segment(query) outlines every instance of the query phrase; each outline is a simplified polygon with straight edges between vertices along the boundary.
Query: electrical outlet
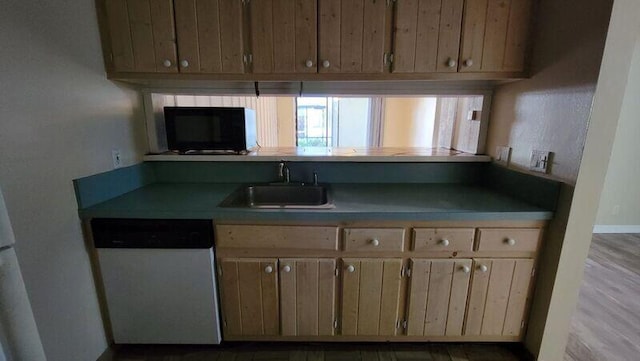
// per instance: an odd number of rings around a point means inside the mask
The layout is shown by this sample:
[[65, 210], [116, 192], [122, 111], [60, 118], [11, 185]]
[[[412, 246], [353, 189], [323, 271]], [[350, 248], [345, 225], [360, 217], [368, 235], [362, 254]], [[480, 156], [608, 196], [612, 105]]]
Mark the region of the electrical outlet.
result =
[[113, 167], [116, 168], [120, 168], [122, 165], [122, 161], [120, 151], [119, 149], [116, 149], [112, 150], [112, 155]]
[[531, 155], [530, 164], [530, 170], [543, 173], [548, 173], [552, 161], [551, 159], [552, 153], [548, 151], [533, 150]]
[[496, 162], [504, 166], [508, 166], [510, 161], [511, 149], [511, 147], [505, 146], [497, 146], [496, 151], [497, 155], [495, 159]]

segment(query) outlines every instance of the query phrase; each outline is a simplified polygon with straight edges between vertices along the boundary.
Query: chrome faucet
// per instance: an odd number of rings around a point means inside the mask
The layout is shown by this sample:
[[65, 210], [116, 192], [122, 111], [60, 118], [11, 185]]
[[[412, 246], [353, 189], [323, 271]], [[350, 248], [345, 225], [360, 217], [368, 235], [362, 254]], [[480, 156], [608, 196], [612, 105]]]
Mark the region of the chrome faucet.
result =
[[279, 170], [278, 174], [279, 176], [279, 180], [284, 183], [290, 183], [290, 170], [285, 161], [281, 160], [279, 164]]

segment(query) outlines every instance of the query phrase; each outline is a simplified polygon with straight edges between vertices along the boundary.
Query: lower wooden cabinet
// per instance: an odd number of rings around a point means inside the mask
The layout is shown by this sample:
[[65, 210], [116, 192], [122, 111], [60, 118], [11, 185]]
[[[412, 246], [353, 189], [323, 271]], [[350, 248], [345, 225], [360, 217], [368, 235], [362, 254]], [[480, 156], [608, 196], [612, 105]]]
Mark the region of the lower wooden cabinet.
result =
[[528, 293], [531, 285], [534, 263], [534, 259], [474, 259], [473, 270], [464, 334], [466, 336], [520, 336], [524, 328], [524, 319]]
[[231, 336], [246, 335], [279, 335], [279, 309], [277, 273], [277, 259], [223, 259], [219, 262], [221, 273], [220, 280], [224, 333]]
[[[474, 228], [465, 224], [451, 228], [427, 228], [431, 224], [420, 227], [364, 228], [356, 226], [217, 225], [217, 257], [224, 336], [226, 340], [305, 341], [518, 341], [523, 338], [541, 227]], [[375, 248], [385, 244], [383, 252]]]
[[336, 259], [280, 259], [279, 274], [280, 283], [281, 335], [286, 336], [331, 336], [335, 334], [335, 328], [336, 312], [335, 308], [336, 274]]
[[396, 335], [399, 318], [400, 294], [400, 288], [402, 280], [402, 270], [403, 264], [401, 259], [379, 259], [350, 258], [343, 259], [342, 270], [342, 318], [341, 327], [342, 335], [362, 335], [373, 336], [382, 335], [387, 336]]
[[407, 328], [407, 336], [460, 336], [462, 333], [472, 261], [468, 259], [454, 260], [442, 259], [411, 259], [411, 273], [408, 297]]

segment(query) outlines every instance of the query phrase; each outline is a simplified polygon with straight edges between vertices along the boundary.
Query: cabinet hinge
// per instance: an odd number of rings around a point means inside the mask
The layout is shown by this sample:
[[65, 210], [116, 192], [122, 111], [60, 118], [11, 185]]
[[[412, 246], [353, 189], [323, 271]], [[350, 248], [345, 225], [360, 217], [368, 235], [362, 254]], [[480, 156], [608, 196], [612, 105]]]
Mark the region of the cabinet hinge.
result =
[[336, 329], [338, 329], [338, 320], [336, 320], [338, 319], [334, 320], [333, 324], [333, 328]]
[[250, 53], [248, 54], [244, 54], [243, 57], [243, 62], [246, 66], [246, 64], [251, 64], [252, 62], [252, 54]]
[[406, 331], [408, 324], [407, 320], [403, 320], [402, 323], [403, 330], [404, 328]]
[[397, 1], [395, 0], [386, 0], [386, 5], [389, 6]]
[[217, 267], [219, 276], [222, 276], [223, 274], [222, 268], [219, 264]]
[[250, 1], [251, 0], [241, 0], [241, 3], [244, 5], [248, 5]]
[[525, 321], [523, 319], [521, 322], [521, 329], [523, 329], [525, 325]]
[[335, 276], [338, 277], [339, 275], [339, 269], [337, 266], [334, 271]]
[[401, 321], [398, 319], [396, 322], [396, 329], [399, 329], [401, 326]]
[[410, 268], [407, 268], [406, 272], [406, 276], [410, 278], [411, 277], [411, 273], [412, 273]]
[[383, 56], [383, 65], [386, 66], [390, 66], [393, 62], [393, 53], [384, 53]]
[[533, 277], [535, 274], [536, 269], [534, 268], [533, 268], [531, 273], [531, 277]]
[[226, 320], [227, 319], [223, 320], [223, 325], [226, 329], [227, 327], [227, 321]]

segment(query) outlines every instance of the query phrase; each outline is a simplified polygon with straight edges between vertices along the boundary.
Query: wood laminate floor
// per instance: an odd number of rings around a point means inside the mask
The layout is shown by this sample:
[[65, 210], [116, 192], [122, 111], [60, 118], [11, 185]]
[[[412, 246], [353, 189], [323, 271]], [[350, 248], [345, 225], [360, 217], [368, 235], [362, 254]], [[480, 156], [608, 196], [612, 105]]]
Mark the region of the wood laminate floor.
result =
[[569, 340], [564, 361], [633, 361], [640, 360], [640, 234], [595, 234], [585, 266], [584, 279], [581, 287], [576, 311], [573, 316]]
[[430, 343], [420, 344], [340, 344], [326, 343], [304, 344], [243, 343], [228, 343], [222, 346], [212, 347], [178, 346], [124, 346], [111, 350], [110, 354], [103, 355], [98, 361], [251, 361], [518, 361], [527, 359], [522, 356], [516, 356], [521, 352], [519, 346], [510, 344], [434, 344]]

